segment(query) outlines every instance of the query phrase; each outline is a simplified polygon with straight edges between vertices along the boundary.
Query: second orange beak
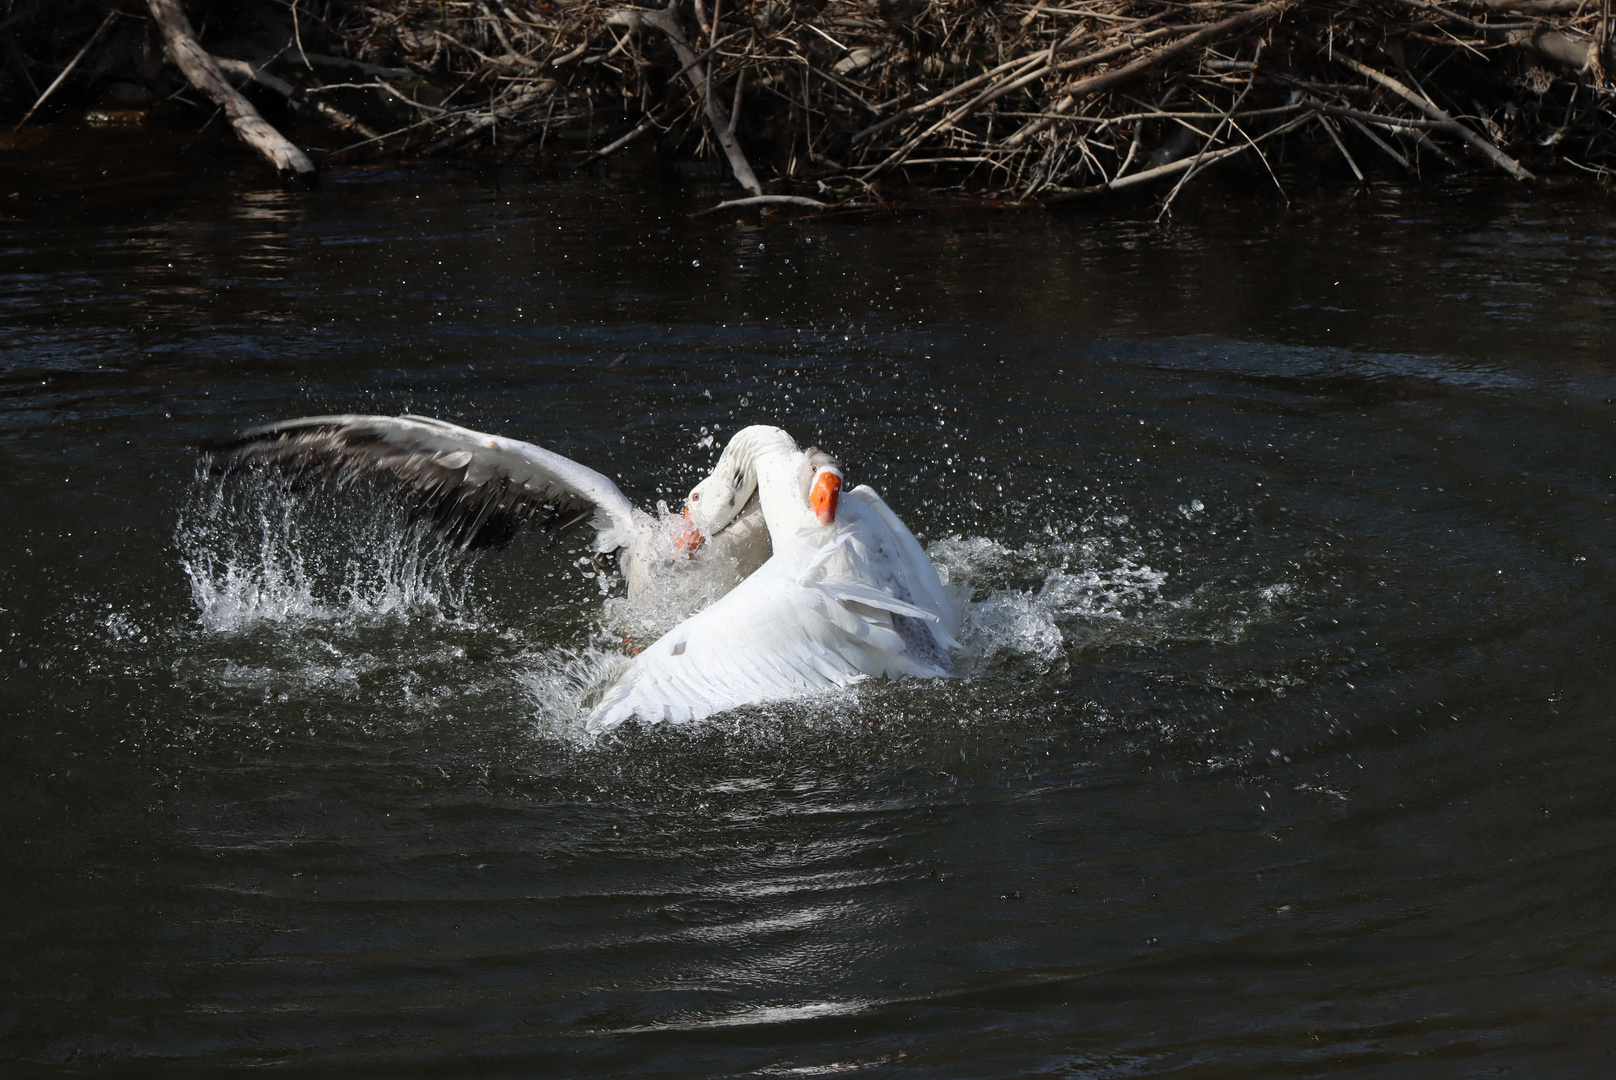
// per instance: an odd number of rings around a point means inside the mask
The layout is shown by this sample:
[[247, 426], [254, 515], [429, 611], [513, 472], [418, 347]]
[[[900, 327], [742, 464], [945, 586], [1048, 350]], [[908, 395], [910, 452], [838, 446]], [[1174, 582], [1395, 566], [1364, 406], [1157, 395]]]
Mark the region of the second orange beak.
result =
[[683, 531], [675, 543], [675, 550], [684, 551], [691, 556], [705, 542], [705, 538], [692, 519], [690, 508], [687, 504], [684, 514], [686, 524]]

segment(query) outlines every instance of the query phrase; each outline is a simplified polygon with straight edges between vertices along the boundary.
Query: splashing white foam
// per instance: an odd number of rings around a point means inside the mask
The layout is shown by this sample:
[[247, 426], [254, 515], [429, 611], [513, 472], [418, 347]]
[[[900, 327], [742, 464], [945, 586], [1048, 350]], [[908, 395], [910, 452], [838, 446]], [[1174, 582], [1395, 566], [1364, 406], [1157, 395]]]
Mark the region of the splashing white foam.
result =
[[641, 592], [632, 599], [612, 595], [605, 600], [601, 624], [609, 632], [642, 645], [652, 642], [689, 616], [711, 605], [743, 580], [738, 561], [715, 556], [713, 546], [704, 547], [697, 558], [691, 558], [677, 546], [687, 524], [681, 513], [672, 512], [665, 502], [659, 501], [650, 539], [653, 570]]
[[531, 696], [538, 708], [534, 726], [541, 733], [571, 741], [593, 743], [594, 737], [585, 729], [588, 715], [605, 690], [614, 682], [630, 661], [624, 654], [590, 647], [578, 650], [556, 648], [524, 656], [525, 669], [516, 679]]
[[1168, 575], [1145, 564], [1137, 553], [1116, 555], [1109, 539], [1085, 539], [1012, 549], [989, 538], [952, 536], [934, 543], [928, 552], [947, 583], [970, 590], [974, 598], [966, 606], [959, 663], [967, 671], [1022, 665], [1042, 672], [1061, 659], [1069, 649], [1105, 642], [1105, 624], [1119, 623], [1163, 602], [1161, 592]]
[[460, 614], [467, 608], [466, 560], [454, 560], [433, 538], [403, 524], [398, 515], [343, 494], [316, 489], [294, 493], [287, 485], [262, 476], [219, 484], [200, 474], [176, 527], [175, 542], [203, 628], [217, 632], [234, 632], [263, 622], [312, 621]]

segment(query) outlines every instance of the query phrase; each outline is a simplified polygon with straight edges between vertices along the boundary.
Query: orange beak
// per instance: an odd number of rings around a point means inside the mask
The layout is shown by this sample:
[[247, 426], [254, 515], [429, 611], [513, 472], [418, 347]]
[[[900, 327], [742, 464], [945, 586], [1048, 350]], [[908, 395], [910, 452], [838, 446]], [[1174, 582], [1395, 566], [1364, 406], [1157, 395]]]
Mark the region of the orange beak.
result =
[[675, 543], [675, 549], [691, 555], [705, 542], [705, 538], [692, 519], [691, 510], [687, 504], [684, 514], [686, 521], [685, 528]]
[[834, 523], [842, 480], [835, 473], [826, 471], [819, 474], [815, 481], [810, 494], [810, 502], [820, 523], [828, 525]]

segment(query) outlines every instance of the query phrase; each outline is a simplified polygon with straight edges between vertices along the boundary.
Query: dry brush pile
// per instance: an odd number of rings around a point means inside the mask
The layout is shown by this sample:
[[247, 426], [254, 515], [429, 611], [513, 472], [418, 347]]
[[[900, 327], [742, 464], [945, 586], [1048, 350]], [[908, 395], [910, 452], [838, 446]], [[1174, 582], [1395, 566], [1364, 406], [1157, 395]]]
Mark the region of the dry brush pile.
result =
[[[262, 7], [256, 20], [211, 19], [206, 4], [182, 11], [177, 0], [144, 0], [117, 17], [140, 25], [251, 141], [252, 100], [280, 101], [329, 128], [313, 158], [455, 154], [579, 165], [652, 142], [665, 154], [720, 161], [753, 203], [860, 204], [949, 190], [1008, 201], [1061, 201], [1156, 184], [1166, 207], [1186, 182], [1223, 162], [1245, 162], [1246, 174], [1277, 185], [1280, 159], [1329, 160], [1361, 180], [1378, 170], [1495, 169], [1525, 182], [1547, 173], [1604, 176], [1614, 165], [1609, 0], [1280, 0], [1188, 3], [1153, 0], [1023, 3], [968, 0], [675, 0], [665, 5], [593, 0], [308, 0]], [[259, 146], [283, 172], [306, 171], [299, 164]]]

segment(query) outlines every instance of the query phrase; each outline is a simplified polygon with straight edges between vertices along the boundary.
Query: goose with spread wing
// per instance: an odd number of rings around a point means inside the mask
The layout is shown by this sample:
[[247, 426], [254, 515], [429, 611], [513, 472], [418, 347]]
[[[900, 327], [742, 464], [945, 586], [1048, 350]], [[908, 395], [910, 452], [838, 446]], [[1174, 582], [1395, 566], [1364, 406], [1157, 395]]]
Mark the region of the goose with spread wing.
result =
[[690, 493], [686, 513], [693, 536], [719, 535], [755, 493], [771, 538], [772, 556], [757, 570], [717, 601], [680, 623], [637, 655], [606, 689], [587, 720], [592, 731], [608, 730], [634, 717], [649, 723], [694, 721], [727, 709], [844, 687], [871, 677], [941, 677], [952, 673], [950, 657], [961, 622], [958, 603], [911, 532], [871, 487], [860, 486], [843, 493], [841, 467], [821, 450], [803, 450], [780, 428], [755, 426], [733, 435], [712, 474]]
[[[502, 546], [527, 524], [564, 539], [587, 525], [595, 530], [593, 561], [597, 568], [625, 576], [631, 603], [645, 590], [658, 564], [672, 556], [660, 543], [655, 518], [635, 508], [606, 475], [531, 443], [480, 432], [423, 416], [330, 415], [301, 418], [260, 426], [202, 444], [228, 471], [266, 467], [297, 478], [330, 477], [346, 480], [373, 473], [391, 473], [414, 518], [426, 522], [444, 542], [460, 550]], [[765, 561], [771, 551], [762, 513], [756, 498], [732, 499], [727, 487], [746, 480], [727, 467], [723, 483], [709, 478], [715, 501], [740, 511], [722, 527], [714, 527], [699, 546], [694, 531], [678, 544], [682, 554], [724, 565], [742, 578]]]

